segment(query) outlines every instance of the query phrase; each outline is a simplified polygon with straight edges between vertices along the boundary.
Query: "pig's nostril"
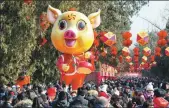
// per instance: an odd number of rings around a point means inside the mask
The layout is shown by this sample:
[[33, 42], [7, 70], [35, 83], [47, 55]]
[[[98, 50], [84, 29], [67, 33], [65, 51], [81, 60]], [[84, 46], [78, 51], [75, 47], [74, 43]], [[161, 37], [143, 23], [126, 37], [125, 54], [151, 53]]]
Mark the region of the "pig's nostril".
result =
[[64, 37], [67, 38], [75, 38], [76, 37], [74, 32], [71, 30], [69, 30], [65, 32]]

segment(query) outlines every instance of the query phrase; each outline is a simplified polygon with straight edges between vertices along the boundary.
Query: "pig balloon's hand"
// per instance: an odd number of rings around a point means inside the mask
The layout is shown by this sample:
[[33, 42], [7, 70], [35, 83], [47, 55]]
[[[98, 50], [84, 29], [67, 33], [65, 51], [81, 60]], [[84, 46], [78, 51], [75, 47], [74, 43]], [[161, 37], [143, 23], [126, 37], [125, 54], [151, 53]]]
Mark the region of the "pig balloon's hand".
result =
[[85, 59], [90, 59], [92, 54], [91, 52], [86, 52], [85, 55]]
[[67, 72], [69, 69], [70, 68], [68, 64], [62, 64], [62, 70], [65, 72]]

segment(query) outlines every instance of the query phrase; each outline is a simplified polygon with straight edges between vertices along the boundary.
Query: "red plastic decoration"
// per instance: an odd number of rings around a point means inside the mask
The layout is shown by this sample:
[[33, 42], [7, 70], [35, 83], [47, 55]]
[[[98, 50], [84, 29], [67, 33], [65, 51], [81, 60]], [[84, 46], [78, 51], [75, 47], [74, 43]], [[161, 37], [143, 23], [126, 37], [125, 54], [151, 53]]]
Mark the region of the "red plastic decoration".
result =
[[47, 41], [48, 40], [44, 37], [45, 38], [42, 38], [41, 46], [45, 45]]
[[161, 54], [161, 48], [160, 47], [156, 47], [155, 50], [155, 56], [160, 56]]
[[155, 56], [153, 55], [152, 54], [150, 58], [152, 63], [153, 62], [155, 61]]
[[132, 43], [133, 42], [129, 39], [125, 40], [124, 39], [123, 44], [124, 46], [129, 47]]
[[122, 35], [125, 40], [130, 39], [132, 35], [130, 32], [124, 32]]
[[157, 41], [157, 44], [160, 46], [164, 46], [168, 43], [167, 42], [165, 39], [161, 39]]
[[107, 33], [105, 31], [101, 31], [100, 34], [101, 37], [105, 35]]
[[99, 40], [97, 39], [94, 40], [94, 44], [97, 48], [99, 45]]
[[94, 34], [95, 40], [96, 38], [98, 35], [99, 34], [95, 31], [94, 30]]
[[122, 63], [123, 62], [123, 58], [121, 54], [119, 57], [119, 62]]
[[113, 56], [116, 56], [117, 54], [117, 49], [114, 45], [112, 48], [111, 46], [111, 51]]
[[138, 63], [139, 61], [139, 57], [138, 56], [134, 56], [133, 60], [134, 60], [135, 63]]
[[139, 49], [140, 48], [136, 47], [132, 50], [134, 51], [134, 56], [139, 56]]
[[167, 32], [165, 30], [162, 30], [156, 34], [159, 36], [159, 39], [163, 39], [167, 37]]

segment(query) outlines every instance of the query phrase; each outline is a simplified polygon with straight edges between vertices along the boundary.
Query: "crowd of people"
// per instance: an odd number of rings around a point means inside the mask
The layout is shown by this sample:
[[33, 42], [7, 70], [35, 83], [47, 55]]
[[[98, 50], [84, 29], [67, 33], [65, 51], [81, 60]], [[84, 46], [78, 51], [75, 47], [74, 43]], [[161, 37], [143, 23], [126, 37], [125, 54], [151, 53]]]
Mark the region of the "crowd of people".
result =
[[7, 85], [0, 84], [0, 108], [165, 108], [169, 107], [169, 83], [162, 81], [158, 79], [148, 78], [144, 77], [140, 78], [136, 77], [122, 77], [115, 80], [107, 80], [103, 82], [99, 85], [97, 85], [92, 82], [87, 82], [81, 87], [76, 91], [73, 91], [70, 84], [68, 87], [63, 83], [61, 85], [58, 81], [54, 84], [50, 83], [46, 86], [42, 84], [36, 85], [27, 84], [22, 87], [18, 85], [14, 85], [10, 83]]

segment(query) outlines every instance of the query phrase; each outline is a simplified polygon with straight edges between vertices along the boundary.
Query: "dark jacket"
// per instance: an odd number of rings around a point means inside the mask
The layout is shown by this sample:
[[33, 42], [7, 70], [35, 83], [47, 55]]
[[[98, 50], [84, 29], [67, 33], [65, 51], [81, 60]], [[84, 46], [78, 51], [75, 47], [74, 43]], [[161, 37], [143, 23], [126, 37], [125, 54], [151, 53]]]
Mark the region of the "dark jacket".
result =
[[84, 99], [84, 97], [79, 95], [78, 95], [71, 104], [70, 106], [73, 105], [78, 104], [82, 104], [82, 105], [87, 107], [88, 105], [88, 100]]
[[53, 103], [52, 108], [68, 108], [69, 106], [69, 102], [66, 100], [57, 100], [57, 101]]

